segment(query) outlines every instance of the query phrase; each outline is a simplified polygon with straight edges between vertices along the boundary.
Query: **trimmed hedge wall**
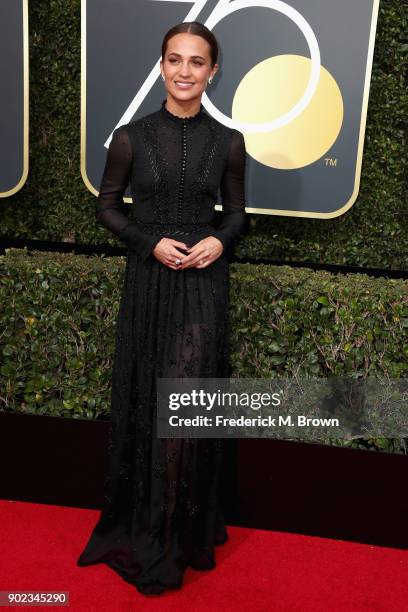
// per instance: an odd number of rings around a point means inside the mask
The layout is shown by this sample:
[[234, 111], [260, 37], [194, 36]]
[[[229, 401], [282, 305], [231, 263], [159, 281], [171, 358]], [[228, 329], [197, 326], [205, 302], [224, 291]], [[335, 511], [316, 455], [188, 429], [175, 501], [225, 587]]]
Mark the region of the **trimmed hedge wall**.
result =
[[[408, 269], [408, 226], [406, 180], [406, 121], [408, 102], [406, 86], [406, 60], [407, 2], [399, 0], [381, 0], [369, 106], [360, 195], [353, 207], [345, 214], [333, 220], [316, 220], [251, 214], [251, 231], [241, 242], [236, 251], [239, 258], [256, 257], [402, 269]], [[30, 53], [30, 171], [27, 183], [16, 195], [1, 201], [1, 235], [52, 240], [64, 240], [87, 244], [119, 244], [115, 238], [96, 224], [94, 212], [95, 198], [83, 184], [80, 172], [80, 0], [38, 0], [29, 3]]]
[[[115, 328], [126, 258], [89, 257], [67, 254], [29, 252], [25, 249], [8, 249], [5, 256], [0, 256], [0, 358], [0, 410], [80, 418], [109, 418], [111, 375]], [[334, 376], [345, 375], [408, 377], [408, 281], [376, 279], [363, 275], [339, 275], [307, 269], [236, 263], [231, 265], [230, 307], [232, 328], [231, 361], [234, 377], [265, 378], [280, 376]], [[406, 451], [405, 439], [376, 438], [368, 440], [320, 440], [324, 443], [401, 453]]]

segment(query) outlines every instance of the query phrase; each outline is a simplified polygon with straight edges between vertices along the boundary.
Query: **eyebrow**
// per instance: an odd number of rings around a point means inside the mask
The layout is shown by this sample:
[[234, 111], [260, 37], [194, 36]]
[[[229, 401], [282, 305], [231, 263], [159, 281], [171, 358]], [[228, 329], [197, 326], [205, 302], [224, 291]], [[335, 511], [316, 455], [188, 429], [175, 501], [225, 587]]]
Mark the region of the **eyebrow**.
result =
[[[191, 56], [193, 58], [199, 58], [204, 60], [205, 62], [205, 58], [202, 58], [204, 57], [197, 55]], [[181, 57], [181, 55], [175, 52], [170, 52], [169, 55], [177, 55], [175, 56]]]

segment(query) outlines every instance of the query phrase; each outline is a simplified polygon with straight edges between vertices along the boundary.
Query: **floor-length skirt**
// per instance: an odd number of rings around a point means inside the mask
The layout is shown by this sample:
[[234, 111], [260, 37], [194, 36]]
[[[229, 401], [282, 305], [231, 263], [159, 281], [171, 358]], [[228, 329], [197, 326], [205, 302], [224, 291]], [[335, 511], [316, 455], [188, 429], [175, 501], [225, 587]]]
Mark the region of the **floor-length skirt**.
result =
[[219, 486], [222, 457], [222, 440], [213, 438], [158, 438], [156, 418], [157, 402], [156, 377], [229, 377], [229, 264], [224, 254], [206, 268], [198, 269], [173, 270], [152, 256], [143, 261], [135, 252], [128, 251], [124, 280], [116, 328], [115, 350], [112, 374], [111, 426], [108, 450], [108, 470], [105, 482], [104, 502], [99, 519], [77, 564], [81, 566], [104, 562], [143, 593], [159, 593], [168, 588], [181, 588], [184, 571], [188, 565], [196, 569], [210, 569], [215, 567], [215, 545], [224, 543], [228, 537], [219, 501]]

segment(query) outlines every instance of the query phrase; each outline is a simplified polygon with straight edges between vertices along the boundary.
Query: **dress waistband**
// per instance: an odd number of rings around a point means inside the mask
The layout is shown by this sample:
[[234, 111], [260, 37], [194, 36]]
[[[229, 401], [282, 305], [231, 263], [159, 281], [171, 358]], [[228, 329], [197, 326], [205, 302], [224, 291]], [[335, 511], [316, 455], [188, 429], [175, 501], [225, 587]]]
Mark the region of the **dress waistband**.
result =
[[140, 230], [144, 232], [157, 234], [164, 233], [168, 233], [180, 235], [187, 235], [203, 231], [216, 229], [213, 225], [209, 224], [189, 223], [176, 223], [172, 224], [160, 223], [148, 223], [139, 221], [135, 221]]

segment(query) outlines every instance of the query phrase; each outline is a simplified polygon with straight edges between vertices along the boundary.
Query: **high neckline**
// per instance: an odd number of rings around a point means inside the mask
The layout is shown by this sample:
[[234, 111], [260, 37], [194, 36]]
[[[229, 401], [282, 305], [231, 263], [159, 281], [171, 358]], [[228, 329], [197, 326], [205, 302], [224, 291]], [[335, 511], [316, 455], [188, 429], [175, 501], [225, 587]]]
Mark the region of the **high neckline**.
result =
[[200, 103], [200, 109], [194, 114], [189, 116], [183, 117], [176, 115], [169, 111], [166, 107], [166, 103], [167, 99], [163, 99], [161, 106], [161, 110], [164, 116], [169, 119], [177, 123], [194, 123], [200, 120], [202, 116], [203, 112], [203, 108], [204, 108], [202, 103]]

